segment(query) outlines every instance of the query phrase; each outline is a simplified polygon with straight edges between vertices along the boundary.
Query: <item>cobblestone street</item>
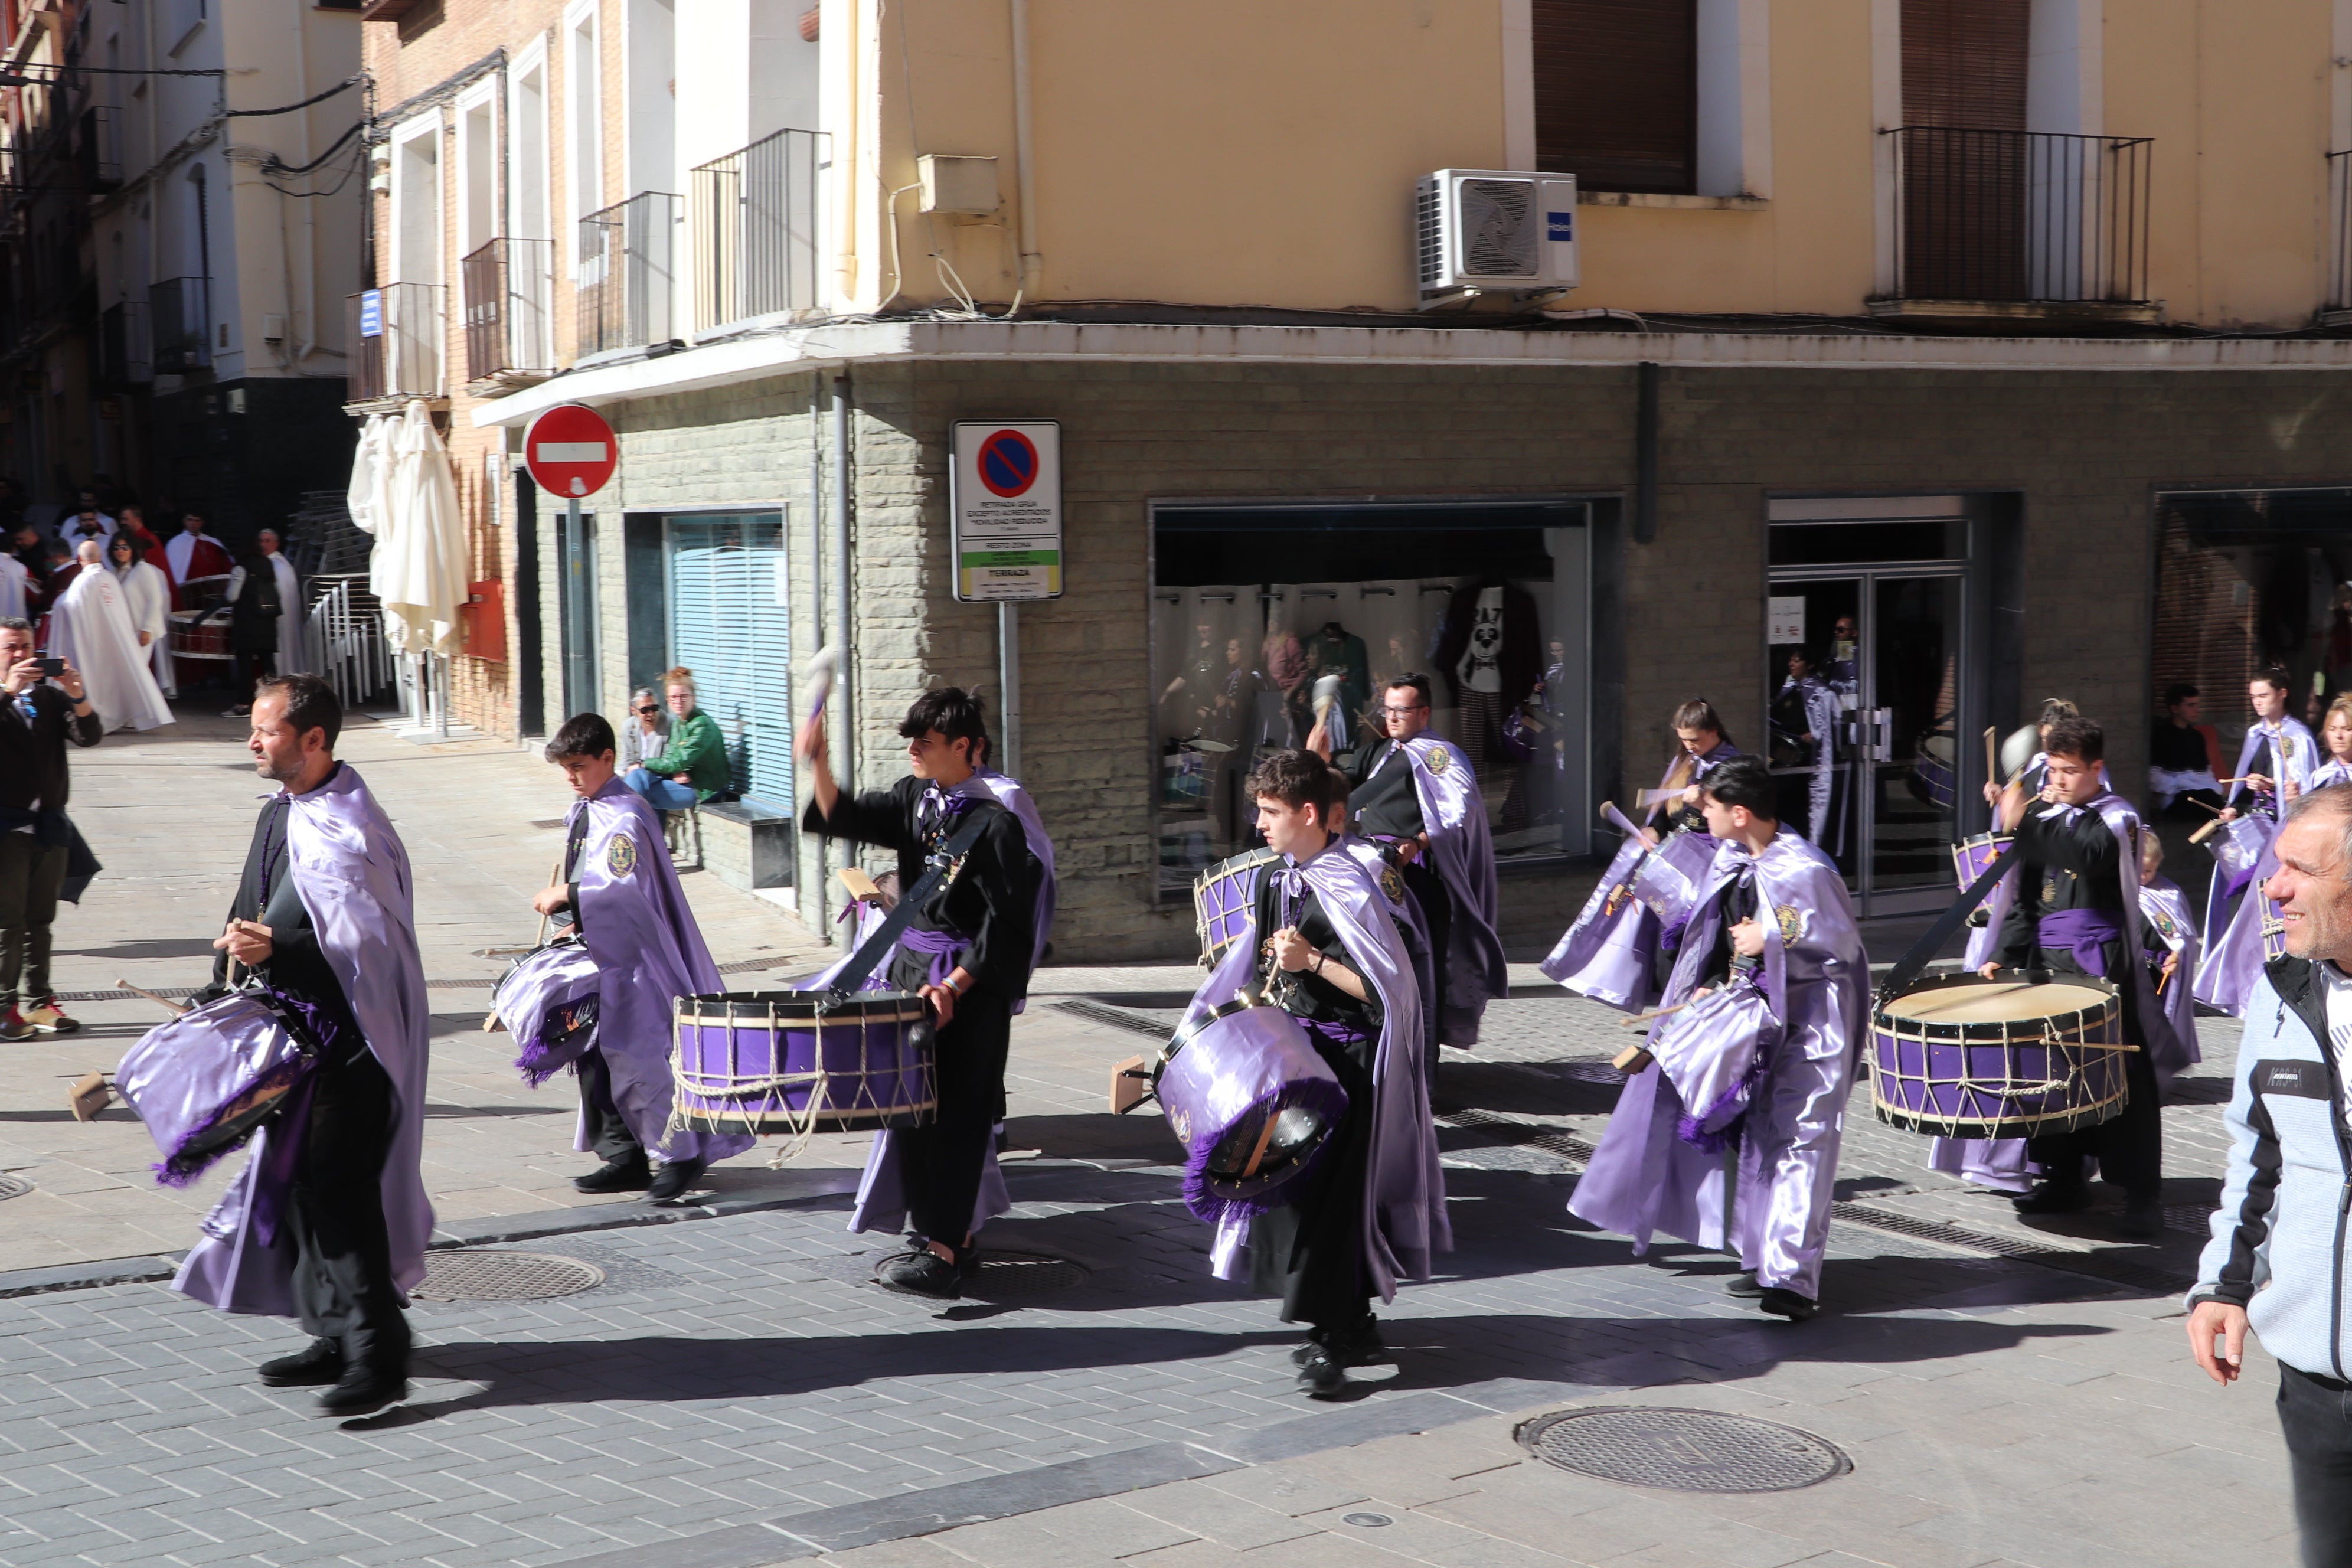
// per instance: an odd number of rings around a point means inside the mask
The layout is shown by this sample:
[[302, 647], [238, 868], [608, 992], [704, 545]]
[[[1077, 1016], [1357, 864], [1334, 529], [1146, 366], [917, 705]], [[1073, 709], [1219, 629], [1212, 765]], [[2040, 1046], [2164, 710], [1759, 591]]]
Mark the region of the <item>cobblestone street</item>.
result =
[[[1183, 966], [1047, 971], [1014, 1035], [1010, 1217], [989, 1227], [981, 1288], [946, 1310], [870, 1283], [878, 1238], [843, 1228], [863, 1141], [825, 1138], [773, 1170], [765, 1149], [716, 1171], [698, 1207], [592, 1203], [572, 1193], [569, 1080], [526, 1092], [478, 1023], [494, 948], [527, 939], [524, 901], [553, 855], [563, 790], [544, 763], [490, 744], [427, 748], [359, 727], [342, 750], [385, 799], [416, 860], [437, 1023], [425, 1168], [451, 1258], [514, 1251], [574, 1261], [575, 1292], [535, 1300], [420, 1300], [415, 1398], [385, 1418], [338, 1426], [253, 1380], [253, 1363], [297, 1344], [288, 1323], [214, 1314], [154, 1283], [229, 1172], [184, 1194], [152, 1187], [144, 1131], [120, 1110], [81, 1125], [62, 1110], [64, 1079], [111, 1061], [156, 1015], [145, 1002], [82, 1003], [83, 1036], [7, 1047], [0, 1166], [31, 1186], [0, 1217], [0, 1563], [570, 1564], [741, 1568], [825, 1553], [859, 1565], [1562, 1563], [1742, 1568], [1872, 1563], [1934, 1568], [2291, 1563], [2294, 1549], [2267, 1357], [2251, 1352], [2245, 1387], [2209, 1386], [2183, 1353], [2178, 1305], [2221, 1168], [2220, 1106], [2235, 1027], [2208, 1021], [2205, 1061], [2165, 1111], [2171, 1231], [2161, 1247], [2112, 1245], [2102, 1216], [2029, 1229], [2003, 1204], [1921, 1169], [1924, 1142], [1872, 1120], [1865, 1088], [1849, 1121], [1822, 1317], [1790, 1326], [1725, 1296], [1729, 1259], [1675, 1247], [1635, 1260], [1623, 1240], [1582, 1230], [1562, 1206], [1615, 1096], [1616, 1018], [1518, 970], [1479, 1051], [1448, 1055], [1438, 1095], [1457, 1249], [1381, 1316], [1395, 1357], [1327, 1405], [1299, 1398], [1273, 1307], [1208, 1278], [1205, 1233], [1181, 1208], [1165, 1125], [1101, 1111], [1108, 1068], [1164, 1026], [1198, 973]], [[243, 848], [254, 786], [223, 726], [191, 723], [77, 757], [75, 811], [109, 870], [59, 927], [61, 989], [193, 984]], [[1553, 1467], [1514, 1437], [1540, 1413], [1616, 1405], [1744, 1413], [1801, 1429], [1842, 1449], [1852, 1469], [1801, 1490], [1712, 1494], [1628, 1485]], [[685, 879], [719, 961], [747, 973], [806, 966], [815, 944], [777, 905], [691, 874]]]

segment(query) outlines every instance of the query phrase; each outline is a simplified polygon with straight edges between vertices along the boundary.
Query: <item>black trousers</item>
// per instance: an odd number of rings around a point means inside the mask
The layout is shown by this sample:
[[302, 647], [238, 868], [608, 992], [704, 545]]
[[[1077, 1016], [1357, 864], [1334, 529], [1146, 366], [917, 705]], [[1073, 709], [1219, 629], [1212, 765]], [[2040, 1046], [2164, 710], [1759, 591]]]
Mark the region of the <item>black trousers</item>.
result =
[[[2103, 1178], [2124, 1187], [2133, 1197], [2155, 1197], [2160, 1193], [2162, 1163], [2160, 1097], [2148, 1051], [2144, 1049], [2125, 1055], [2126, 1102], [2120, 1113], [2093, 1127], [2028, 1139], [2028, 1157], [2059, 1174], [2060, 1184], [2076, 1178], [2084, 1156], [2097, 1158]], [[2139, 1026], [2137, 990], [2127, 976], [2122, 986], [2125, 1040], [2145, 1044], [2146, 1033]], [[2036, 962], [2055, 973], [2084, 973], [2068, 952], [2046, 948], [2039, 950]], [[2124, 974], [2120, 942], [2105, 944], [2109, 974]]]
[[410, 1333], [393, 1279], [381, 1180], [394, 1126], [394, 1104], [391, 1080], [372, 1054], [362, 1049], [355, 1059], [318, 1073], [281, 1242], [289, 1238], [295, 1256], [293, 1291], [301, 1325], [313, 1335], [340, 1339], [348, 1363], [401, 1375], [406, 1371]]
[[1320, 1331], [1342, 1331], [1360, 1323], [1369, 1312], [1372, 1285], [1362, 1255], [1362, 1213], [1371, 1138], [1374, 1095], [1371, 1068], [1376, 1040], [1336, 1047], [1310, 1028], [1309, 1038], [1340, 1080], [1349, 1106], [1315, 1168], [1287, 1187], [1286, 1202], [1253, 1220], [1250, 1236], [1252, 1283], [1258, 1292], [1281, 1297], [1283, 1321], [1306, 1321]]
[[2281, 1363], [2277, 1409], [2289, 1456], [2294, 1502], [2305, 1568], [2352, 1568], [2352, 1386]]
[[593, 1152], [608, 1163], [625, 1162], [634, 1154], [643, 1159], [645, 1150], [619, 1110], [611, 1090], [610, 1067], [600, 1049], [592, 1047], [580, 1058], [576, 1065], [583, 1127]]
[[50, 994], [51, 930], [67, 869], [68, 852], [66, 845], [42, 845], [32, 833], [0, 833], [0, 1011], [4, 1011], [14, 996], [28, 1008]]
[[992, 992], [977, 988], [957, 1002], [952, 1021], [938, 1032], [935, 1047], [938, 1110], [927, 1125], [896, 1130], [891, 1137], [900, 1157], [911, 1230], [924, 1238], [960, 1247], [970, 1231], [983, 1169], [1002, 1100], [1010, 1038], [1010, 1004]]

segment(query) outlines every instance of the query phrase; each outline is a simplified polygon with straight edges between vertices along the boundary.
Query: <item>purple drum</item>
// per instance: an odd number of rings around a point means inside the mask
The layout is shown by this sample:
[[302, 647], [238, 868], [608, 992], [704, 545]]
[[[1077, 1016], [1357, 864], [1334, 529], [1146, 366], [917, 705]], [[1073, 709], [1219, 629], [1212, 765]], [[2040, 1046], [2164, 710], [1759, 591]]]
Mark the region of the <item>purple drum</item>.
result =
[[2250, 877], [2256, 871], [2270, 847], [2276, 827], [2267, 819], [2258, 816], [2243, 816], [2221, 825], [2207, 844], [2216, 861], [2216, 874], [2223, 879], [2226, 886]]
[[789, 1134], [914, 1126], [929, 1122], [937, 1108], [932, 1026], [921, 998], [899, 992], [863, 990], [845, 996], [821, 992], [732, 993], [679, 997], [675, 1007], [675, 1120], [695, 1131]]
[[1668, 928], [1677, 927], [1686, 920], [1696, 899], [1697, 881], [1668, 855], [1664, 844], [1659, 849], [1643, 856], [1625, 882], [1626, 889]]
[[1986, 833], [1970, 837], [1951, 847], [1958, 890], [1966, 891], [1974, 882], [2012, 842], [2011, 835]]
[[1233, 1214], [1259, 1214], [1281, 1202], [1281, 1190], [1310, 1168], [1347, 1109], [1347, 1094], [1297, 1019], [1279, 1008], [1238, 998], [1186, 1023], [1162, 1051], [1154, 1068], [1154, 1091], [1177, 1138], [1188, 1150], [1182, 1194], [1192, 1215], [1213, 1226]]
[[236, 992], [189, 1011], [149, 1032], [126, 1052], [114, 1076], [115, 1089], [143, 1122], [163, 1160], [156, 1168], [159, 1184], [175, 1186], [190, 1184], [215, 1161], [244, 1144], [259, 1126], [278, 1110], [310, 1069], [314, 1047], [300, 1015], [266, 991]]
[[2065, 1131], [2102, 1121], [2122, 1111], [2126, 1095], [2125, 1045], [2118, 988], [2109, 981], [2076, 974], [2041, 978], [2021, 972], [2003, 972], [1991, 980], [1968, 973], [1925, 982], [1881, 1004], [1874, 1012], [1871, 1052], [1873, 1102], [1879, 1119], [1899, 1128], [1949, 1138], [2014, 1138]]
[[514, 1063], [527, 1084], [534, 1088], [574, 1062], [595, 1044], [601, 990], [600, 971], [583, 943], [568, 936], [519, 958], [496, 985], [490, 1020], [501, 1023], [513, 1034], [520, 1051]]
[[1261, 847], [1238, 854], [1206, 868], [1195, 880], [1193, 889], [1197, 927], [1202, 943], [1202, 966], [1213, 969], [1224, 953], [1249, 928], [1257, 868], [1279, 858], [1274, 850]]

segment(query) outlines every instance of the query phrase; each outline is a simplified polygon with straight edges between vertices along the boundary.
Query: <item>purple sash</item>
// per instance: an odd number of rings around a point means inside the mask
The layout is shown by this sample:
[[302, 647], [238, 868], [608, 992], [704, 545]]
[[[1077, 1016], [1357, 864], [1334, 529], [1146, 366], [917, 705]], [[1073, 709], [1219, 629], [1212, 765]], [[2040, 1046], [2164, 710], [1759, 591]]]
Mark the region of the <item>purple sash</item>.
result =
[[944, 984], [954, 968], [956, 956], [969, 944], [969, 939], [955, 931], [925, 931], [908, 927], [900, 932], [898, 945], [908, 951], [924, 954], [930, 958], [926, 982], [934, 984]]
[[2074, 909], [2045, 913], [2038, 919], [2036, 943], [2042, 948], [2068, 951], [2086, 973], [2108, 979], [2105, 944], [2123, 940], [2124, 931], [2119, 916], [2113, 912], [2090, 909]]

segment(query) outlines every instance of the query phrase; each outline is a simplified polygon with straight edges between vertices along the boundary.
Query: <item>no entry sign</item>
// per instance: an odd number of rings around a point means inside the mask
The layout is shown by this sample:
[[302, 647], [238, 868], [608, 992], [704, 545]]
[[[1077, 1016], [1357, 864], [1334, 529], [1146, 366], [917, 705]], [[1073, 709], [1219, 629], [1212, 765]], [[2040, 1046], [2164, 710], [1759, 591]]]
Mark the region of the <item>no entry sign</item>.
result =
[[568, 500], [595, 494], [609, 482], [617, 467], [617, 441], [608, 423], [593, 409], [582, 405], [562, 405], [545, 411], [532, 423], [525, 440], [525, 466], [541, 489]]
[[1051, 421], [959, 422], [951, 426], [951, 492], [957, 598], [979, 602], [1053, 598], [1063, 594], [1061, 489], [1058, 423]]

